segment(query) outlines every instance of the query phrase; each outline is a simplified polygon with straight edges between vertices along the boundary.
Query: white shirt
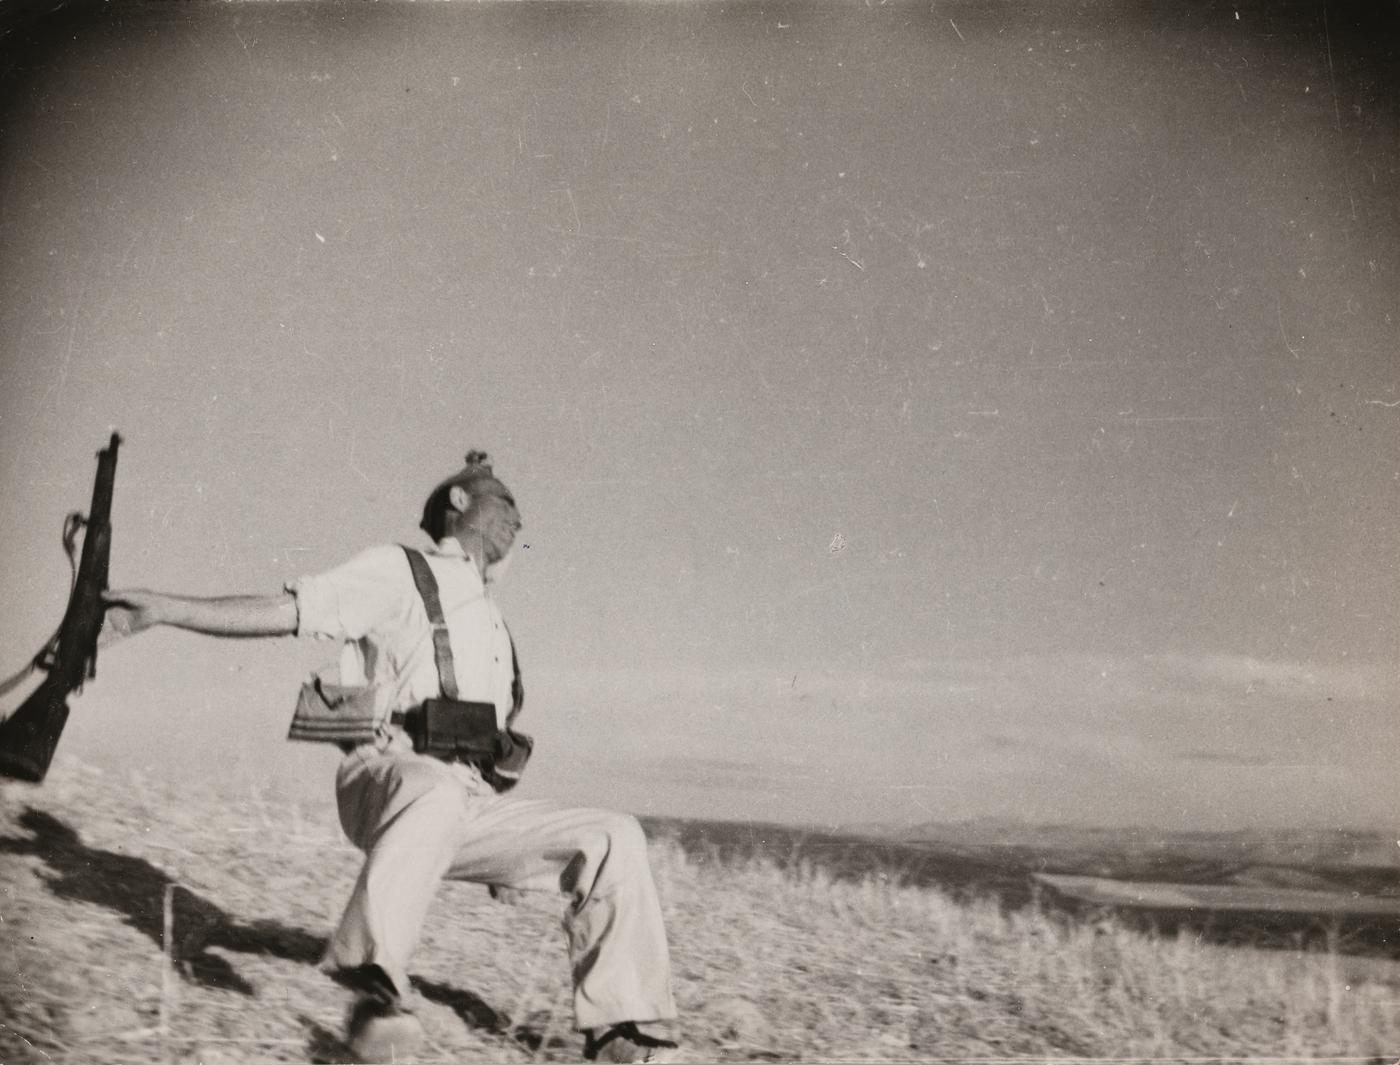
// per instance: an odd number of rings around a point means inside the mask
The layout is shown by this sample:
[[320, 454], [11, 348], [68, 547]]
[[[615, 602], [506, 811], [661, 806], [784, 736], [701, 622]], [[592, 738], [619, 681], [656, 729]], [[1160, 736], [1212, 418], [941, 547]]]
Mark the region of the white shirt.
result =
[[[402, 547], [385, 544], [367, 549], [342, 565], [323, 574], [301, 577], [285, 586], [296, 597], [299, 635], [345, 640], [340, 661], [340, 684], [367, 684], [377, 688], [376, 711], [381, 720], [394, 711], [406, 710], [442, 694], [433, 650], [432, 627]], [[453, 657], [459, 699], [494, 704], [499, 728], [504, 728], [512, 703], [513, 668], [511, 642], [502, 617], [477, 567], [454, 537], [423, 553], [437, 581]]]

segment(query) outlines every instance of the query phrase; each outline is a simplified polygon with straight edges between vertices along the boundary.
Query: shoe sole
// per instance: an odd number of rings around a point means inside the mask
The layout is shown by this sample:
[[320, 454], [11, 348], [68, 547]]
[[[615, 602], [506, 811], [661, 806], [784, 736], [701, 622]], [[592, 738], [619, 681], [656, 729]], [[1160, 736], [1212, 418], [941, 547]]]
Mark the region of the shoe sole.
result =
[[355, 1061], [361, 1065], [398, 1065], [409, 1060], [423, 1043], [424, 1033], [420, 1022], [412, 1015], [403, 1014], [395, 1016], [374, 1018], [366, 1022], [364, 1026], [347, 1045], [355, 1056]]
[[614, 1065], [619, 1061], [634, 1063], [661, 1065], [665, 1063], [680, 1063], [697, 1060], [687, 1056], [684, 1048], [674, 1047], [639, 1047], [634, 1044], [628, 1044], [633, 1053], [626, 1057], [607, 1056], [607, 1048], [593, 1061], [600, 1065]]

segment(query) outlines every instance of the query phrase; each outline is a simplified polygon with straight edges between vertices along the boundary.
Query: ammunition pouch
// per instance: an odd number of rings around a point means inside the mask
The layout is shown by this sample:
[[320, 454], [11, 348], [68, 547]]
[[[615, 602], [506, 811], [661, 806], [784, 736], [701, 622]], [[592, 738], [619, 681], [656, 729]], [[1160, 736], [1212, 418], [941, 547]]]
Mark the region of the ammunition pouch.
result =
[[292, 740], [335, 743], [345, 748], [372, 741], [376, 734], [375, 691], [365, 686], [345, 686], [328, 683], [317, 677], [302, 686], [288, 736]]
[[448, 762], [460, 762], [476, 767], [496, 792], [506, 792], [517, 783], [532, 752], [533, 742], [530, 737], [510, 729], [497, 728], [496, 708], [492, 704], [439, 698], [427, 700], [402, 715], [402, 725], [412, 740], [415, 751]]

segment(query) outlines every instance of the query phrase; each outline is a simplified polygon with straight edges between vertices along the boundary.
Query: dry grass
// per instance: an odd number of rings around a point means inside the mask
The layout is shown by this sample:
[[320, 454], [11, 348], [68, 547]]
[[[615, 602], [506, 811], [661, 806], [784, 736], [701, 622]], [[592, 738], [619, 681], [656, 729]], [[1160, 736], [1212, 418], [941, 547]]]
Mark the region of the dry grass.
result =
[[[1005, 914], [990, 902], [970, 905], [873, 877], [857, 883], [834, 880], [817, 868], [703, 861], [666, 839], [653, 841], [653, 864], [667, 912], [686, 1041], [700, 1060], [915, 1061], [958, 1060], [1395, 1060], [1400, 1048], [1400, 979], [1393, 965], [1319, 955], [1244, 950], [1148, 937], [1111, 924], [1072, 925], [1031, 910]], [[0, 1063], [344, 1061], [335, 1038], [349, 994], [315, 970], [314, 960], [355, 875], [359, 856], [339, 838], [330, 804], [312, 811], [274, 807], [261, 797], [170, 791], [157, 784], [61, 762], [42, 788], [3, 784], [0, 823]], [[440, 894], [416, 959], [431, 1061], [576, 1061], [558, 903], [543, 896], [520, 908], [500, 907], [478, 886], [450, 884]]]

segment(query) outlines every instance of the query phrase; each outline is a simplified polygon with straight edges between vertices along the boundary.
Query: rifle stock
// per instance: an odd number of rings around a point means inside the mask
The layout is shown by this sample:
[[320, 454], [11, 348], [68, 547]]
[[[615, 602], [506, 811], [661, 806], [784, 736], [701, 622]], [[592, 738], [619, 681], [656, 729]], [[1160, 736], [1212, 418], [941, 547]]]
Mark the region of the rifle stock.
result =
[[79, 562], [70, 599], [56, 640], [35, 659], [37, 667], [47, 670], [47, 676], [13, 714], [0, 723], [0, 775], [40, 783], [46, 775], [69, 714], [66, 698], [95, 673], [97, 646], [106, 607], [101, 596], [107, 585], [111, 539], [110, 517], [119, 435], [113, 432], [108, 447], [98, 453], [98, 470]]

